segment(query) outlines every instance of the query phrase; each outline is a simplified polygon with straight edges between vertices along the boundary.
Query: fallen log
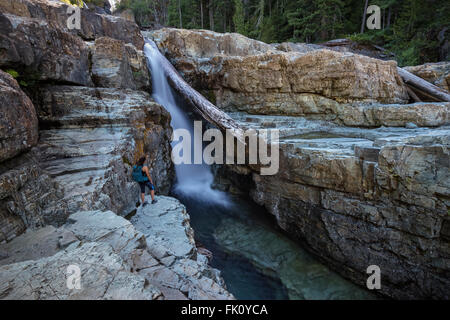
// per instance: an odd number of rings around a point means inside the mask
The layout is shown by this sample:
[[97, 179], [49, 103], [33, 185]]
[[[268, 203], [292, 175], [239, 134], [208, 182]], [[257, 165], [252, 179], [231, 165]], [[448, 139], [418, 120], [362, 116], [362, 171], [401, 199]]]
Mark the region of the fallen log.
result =
[[446, 92], [438, 87], [415, 75], [403, 69], [398, 67], [398, 72], [401, 77], [406, 84], [413, 90], [423, 94], [423, 93], [431, 99], [438, 101], [450, 102], [450, 95]]
[[412, 99], [416, 102], [422, 102], [421, 100], [416, 94], [413, 90], [413, 89], [409, 88], [411, 87], [407, 85], [406, 88], [408, 92], [408, 93]]
[[[223, 130], [228, 130], [241, 142], [245, 144], [243, 137], [243, 130], [238, 123], [225, 113], [219, 109], [188, 84], [168, 60], [161, 54], [162, 58], [161, 61], [163, 69], [173, 89], [187, 101], [201, 117]], [[148, 40], [148, 44], [159, 50], [154, 42]]]

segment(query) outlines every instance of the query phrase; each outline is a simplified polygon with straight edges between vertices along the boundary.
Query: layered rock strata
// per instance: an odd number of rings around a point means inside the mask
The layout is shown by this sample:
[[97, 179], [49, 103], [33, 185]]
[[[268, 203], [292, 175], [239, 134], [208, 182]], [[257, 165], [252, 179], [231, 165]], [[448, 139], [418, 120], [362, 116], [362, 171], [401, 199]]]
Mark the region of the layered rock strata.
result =
[[227, 166], [225, 176], [218, 180], [227, 180], [227, 187], [234, 189], [233, 182], [245, 179], [253, 184], [249, 195], [258, 203], [265, 206], [275, 217], [279, 226], [302, 242], [316, 255], [338, 272], [362, 286], [366, 285], [368, 265], [378, 265], [381, 270], [381, 293], [395, 298], [449, 298], [450, 261], [448, 217], [450, 176], [449, 145], [450, 138], [449, 103], [425, 103], [407, 104], [409, 98], [394, 61], [383, 61], [347, 52], [330, 51], [311, 45], [265, 45], [250, 39], [242, 46], [242, 36], [231, 34], [222, 35], [210, 32], [166, 29], [145, 34], [155, 40], [160, 48], [189, 83], [203, 92], [220, 108], [225, 110], [246, 129], [278, 129], [280, 134], [280, 169], [274, 176], [261, 176], [256, 166]]

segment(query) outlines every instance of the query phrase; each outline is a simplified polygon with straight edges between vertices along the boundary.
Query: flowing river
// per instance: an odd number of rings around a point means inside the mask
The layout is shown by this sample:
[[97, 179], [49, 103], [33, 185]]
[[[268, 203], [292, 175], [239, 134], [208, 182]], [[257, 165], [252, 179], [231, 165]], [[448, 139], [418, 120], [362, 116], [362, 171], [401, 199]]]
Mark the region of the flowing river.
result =
[[[195, 232], [196, 239], [213, 253], [212, 266], [221, 270], [228, 289], [237, 299], [376, 299], [372, 293], [351, 283], [326, 267], [283, 233], [277, 229], [276, 223], [266, 211], [249, 200], [227, 194], [212, 188], [214, 177], [210, 167], [205, 164], [181, 164], [175, 166], [176, 180], [172, 193], [186, 206], [191, 219], [191, 224]], [[165, 59], [152, 41], [147, 40], [144, 50], [152, 76], [154, 99], [168, 110], [172, 117], [171, 124], [173, 129], [187, 129], [193, 137], [193, 122], [179, 106], [161, 67], [161, 59]]]

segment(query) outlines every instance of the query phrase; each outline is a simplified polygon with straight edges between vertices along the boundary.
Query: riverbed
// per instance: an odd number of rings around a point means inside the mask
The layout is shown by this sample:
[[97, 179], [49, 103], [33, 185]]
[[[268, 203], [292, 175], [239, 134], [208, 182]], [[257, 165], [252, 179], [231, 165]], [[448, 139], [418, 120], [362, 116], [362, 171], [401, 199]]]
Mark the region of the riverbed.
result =
[[201, 200], [201, 196], [188, 198], [179, 194], [174, 194], [186, 206], [191, 219], [191, 225], [195, 231], [195, 239], [213, 253], [212, 266], [220, 270], [225, 281], [228, 289], [237, 299], [285, 299], [298, 300], [309, 299], [377, 299], [373, 293], [346, 280], [322, 264], [298, 244], [277, 228], [274, 219], [263, 208], [248, 200], [241, 197], [226, 195], [228, 199], [228, 204], [224, 205], [209, 202], [205, 199]]

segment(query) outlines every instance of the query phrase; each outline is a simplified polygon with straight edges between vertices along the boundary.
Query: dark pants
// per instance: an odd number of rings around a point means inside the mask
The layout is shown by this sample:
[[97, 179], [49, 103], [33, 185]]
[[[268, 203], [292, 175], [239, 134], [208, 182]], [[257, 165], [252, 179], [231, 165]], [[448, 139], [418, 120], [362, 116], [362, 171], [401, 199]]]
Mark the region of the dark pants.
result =
[[141, 188], [141, 193], [145, 193], [145, 188], [147, 187], [151, 190], [155, 190], [155, 189], [153, 185], [150, 181], [145, 181], [147, 182], [139, 182], [140, 190]]

